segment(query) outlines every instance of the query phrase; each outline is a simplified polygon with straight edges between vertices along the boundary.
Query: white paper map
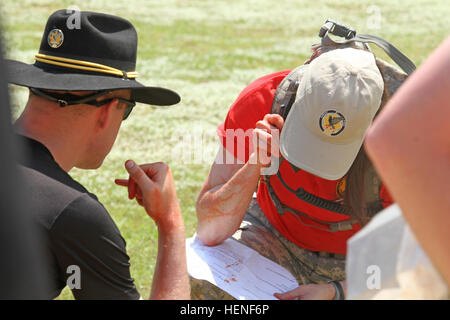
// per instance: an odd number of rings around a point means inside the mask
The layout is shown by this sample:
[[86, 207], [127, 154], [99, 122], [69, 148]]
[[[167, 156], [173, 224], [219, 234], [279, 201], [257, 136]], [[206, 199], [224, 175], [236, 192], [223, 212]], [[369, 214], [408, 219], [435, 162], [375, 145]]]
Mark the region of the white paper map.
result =
[[231, 238], [226, 240], [222, 244], [211, 247], [205, 246], [195, 235], [191, 238], [186, 239], [186, 248], [188, 271], [191, 276], [198, 279], [206, 280], [210, 282], [239, 300], [276, 300], [273, 294], [277, 292], [282, 293], [298, 287], [297, 281], [289, 271], [270, 260], [264, 257], [254, 250], [242, 244]]

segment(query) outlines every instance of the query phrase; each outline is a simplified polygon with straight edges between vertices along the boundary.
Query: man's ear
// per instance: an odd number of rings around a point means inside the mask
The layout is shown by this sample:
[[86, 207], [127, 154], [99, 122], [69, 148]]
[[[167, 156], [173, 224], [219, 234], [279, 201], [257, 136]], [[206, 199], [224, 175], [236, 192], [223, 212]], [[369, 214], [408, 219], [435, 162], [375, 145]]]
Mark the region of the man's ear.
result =
[[97, 121], [96, 123], [98, 128], [101, 129], [105, 128], [108, 124], [112, 117], [112, 110], [117, 107], [118, 103], [119, 103], [118, 99], [113, 99], [113, 100], [105, 104], [100, 107], [98, 107], [97, 114]]

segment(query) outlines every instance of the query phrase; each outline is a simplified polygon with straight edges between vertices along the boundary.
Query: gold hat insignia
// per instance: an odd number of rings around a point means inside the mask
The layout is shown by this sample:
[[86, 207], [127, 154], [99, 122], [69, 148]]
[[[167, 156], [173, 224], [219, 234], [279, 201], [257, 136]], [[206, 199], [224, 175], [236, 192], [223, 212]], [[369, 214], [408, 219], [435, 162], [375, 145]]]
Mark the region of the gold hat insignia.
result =
[[63, 32], [59, 29], [54, 29], [49, 32], [47, 40], [50, 47], [56, 49], [54, 48], [59, 48], [62, 44], [64, 40], [64, 36]]

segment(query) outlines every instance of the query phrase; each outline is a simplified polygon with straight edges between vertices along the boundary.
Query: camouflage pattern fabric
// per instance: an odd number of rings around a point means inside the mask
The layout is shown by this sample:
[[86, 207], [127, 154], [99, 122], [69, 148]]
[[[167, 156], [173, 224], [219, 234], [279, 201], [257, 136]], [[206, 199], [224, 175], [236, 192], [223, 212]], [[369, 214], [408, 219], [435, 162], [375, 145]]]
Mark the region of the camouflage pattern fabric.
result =
[[[240, 227], [231, 238], [233, 238], [243, 244], [254, 249], [262, 255], [289, 270], [297, 280], [299, 284], [318, 283], [325, 283], [331, 280], [345, 280], [345, 258], [342, 256], [333, 257], [329, 255], [323, 257], [321, 254], [304, 249], [294, 244], [288, 240], [272, 227], [255, 199], [252, 199], [245, 217]], [[201, 280], [190, 277], [191, 289], [191, 298], [195, 300], [229, 300], [234, 298], [224, 291], [205, 280]]]
[[400, 70], [396, 67], [383, 60], [379, 58], [376, 58], [376, 63], [379, 70], [383, 78], [384, 84], [384, 91], [382, 99], [381, 106], [383, 107], [392, 96], [408, 77], [404, 72]]

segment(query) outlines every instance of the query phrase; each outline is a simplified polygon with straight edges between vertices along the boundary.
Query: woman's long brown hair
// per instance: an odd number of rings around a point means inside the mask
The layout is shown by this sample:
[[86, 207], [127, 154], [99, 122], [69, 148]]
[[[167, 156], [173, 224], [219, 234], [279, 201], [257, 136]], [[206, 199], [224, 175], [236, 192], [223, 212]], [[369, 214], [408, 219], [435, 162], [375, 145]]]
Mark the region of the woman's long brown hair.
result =
[[[373, 166], [364, 149], [364, 146], [362, 146], [355, 160], [347, 173], [345, 183], [346, 187], [343, 196], [344, 200], [344, 204], [350, 207], [352, 212], [352, 216], [359, 221], [362, 227], [369, 222], [371, 217], [368, 208], [366, 189], [367, 191], [365, 178], [368, 170], [374, 170]], [[383, 77], [384, 85], [384, 91], [382, 97], [380, 108], [375, 116], [375, 118], [388, 101], [389, 97], [387, 86], [383, 72], [383, 69], [377, 64], [379, 69]]]

